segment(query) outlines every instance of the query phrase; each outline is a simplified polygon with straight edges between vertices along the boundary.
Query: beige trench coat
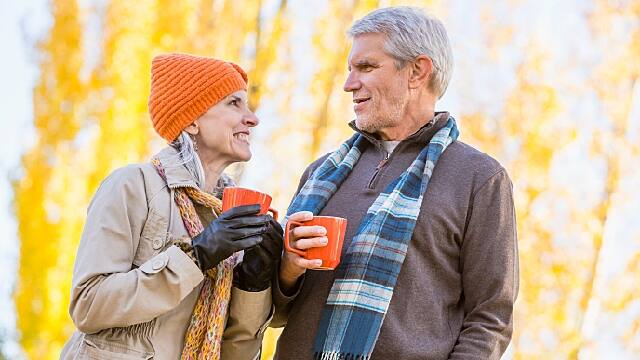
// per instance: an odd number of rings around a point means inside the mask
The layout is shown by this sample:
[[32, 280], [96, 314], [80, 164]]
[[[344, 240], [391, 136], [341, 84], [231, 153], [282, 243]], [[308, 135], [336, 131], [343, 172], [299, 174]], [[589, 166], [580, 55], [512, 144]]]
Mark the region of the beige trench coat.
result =
[[[184, 342], [184, 337], [204, 275], [191, 259], [172, 243], [175, 239], [189, 237], [173, 199], [173, 189], [180, 186], [197, 186], [184, 166], [166, 168], [167, 184], [150, 163], [127, 166], [117, 170], [104, 180], [90, 204], [74, 267], [70, 308], [70, 314], [77, 329], [62, 351], [61, 359], [179, 359]], [[222, 359], [253, 359], [259, 355], [263, 333], [272, 316], [271, 289], [255, 293], [246, 292], [234, 287], [232, 290], [227, 322], [222, 345]], [[159, 153], [164, 165], [176, 152], [171, 148], [167, 148]]]

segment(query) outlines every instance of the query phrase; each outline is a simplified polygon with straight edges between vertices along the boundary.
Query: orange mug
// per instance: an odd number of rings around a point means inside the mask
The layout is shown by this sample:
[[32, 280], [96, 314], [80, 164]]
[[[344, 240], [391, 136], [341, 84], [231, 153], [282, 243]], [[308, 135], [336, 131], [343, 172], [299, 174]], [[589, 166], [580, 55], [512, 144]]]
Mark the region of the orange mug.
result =
[[234, 207], [245, 205], [260, 204], [260, 210], [259, 214], [262, 215], [266, 214], [267, 212], [271, 212], [274, 219], [278, 220], [278, 213], [275, 209], [270, 207], [272, 199], [270, 195], [255, 190], [239, 187], [227, 187], [223, 190], [222, 205], [222, 212], [226, 211]]
[[[341, 253], [343, 244], [344, 236], [346, 231], [347, 219], [338, 217], [324, 216], [315, 216], [310, 220], [302, 222], [288, 220], [286, 225], [285, 232], [284, 244], [287, 251], [295, 253], [307, 259], [322, 259], [322, 266], [315, 270], [334, 270], [340, 262]], [[305, 250], [300, 250], [292, 248], [289, 241], [289, 233], [292, 228], [298, 226], [323, 226], [327, 231], [326, 235], [328, 242], [326, 246], [312, 248]]]

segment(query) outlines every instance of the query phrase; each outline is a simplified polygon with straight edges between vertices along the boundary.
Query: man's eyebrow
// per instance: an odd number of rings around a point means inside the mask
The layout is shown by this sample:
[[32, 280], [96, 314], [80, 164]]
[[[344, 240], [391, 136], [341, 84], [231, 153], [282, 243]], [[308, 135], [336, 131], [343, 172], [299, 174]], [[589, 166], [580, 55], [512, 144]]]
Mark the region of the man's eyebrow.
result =
[[372, 65], [374, 65], [378, 63], [368, 58], [364, 58], [355, 62], [354, 66]]
[[373, 60], [369, 58], [364, 58], [356, 61], [352, 64], [348, 63], [348, 70], [351, 70], [352, 66], [358, 68], [366, 67], [368, 66], [377, 67], [379, 66], [378, 62]]
[[368, 58], [364, 58], [357, 61], [353, 64], [353, 66], [358, 68], [367, 67], [378, 67], [379, 65], [380, 64], [376, 61], [372, 59]]

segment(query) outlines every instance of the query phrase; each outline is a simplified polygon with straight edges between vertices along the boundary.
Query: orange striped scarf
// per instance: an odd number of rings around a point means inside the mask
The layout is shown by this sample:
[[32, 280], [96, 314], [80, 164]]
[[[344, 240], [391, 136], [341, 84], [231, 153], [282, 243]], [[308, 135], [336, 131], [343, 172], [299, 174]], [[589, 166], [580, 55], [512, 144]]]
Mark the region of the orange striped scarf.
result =
[[[221, 341], [226, 319], [232, 284], [233, 270], [238, 258], [238, 252], [205, 273], [205, 278], [192, 314], [191, 320], [185, 336], [185, 342], [181, 358], [186, 360], [207, 359], [220, 360]], [[192, 239], [205, 229], [196, 212], [193, 201], [209, 208], [217, 215], [221, 214], [222, 206], [221, 201], [212, 195], [192, 187], [181, 187], [175, 189], [174, 194], [175, 200], [186, 228]], [[166, 181], [163, 168], [159, 160], [155, 158], [151, 160], [161, 177]]]

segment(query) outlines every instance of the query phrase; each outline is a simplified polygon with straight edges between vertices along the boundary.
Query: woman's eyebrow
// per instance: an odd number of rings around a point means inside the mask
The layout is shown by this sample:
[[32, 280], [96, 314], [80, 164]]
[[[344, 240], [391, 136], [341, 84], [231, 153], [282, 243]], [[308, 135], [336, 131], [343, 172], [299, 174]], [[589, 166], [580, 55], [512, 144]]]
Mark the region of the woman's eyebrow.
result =
[[241, 97], [237, 95], [230, 95], [229, 98], [229, 100], [235, 100], [240, 102], [245, 103], [245, 100]]

